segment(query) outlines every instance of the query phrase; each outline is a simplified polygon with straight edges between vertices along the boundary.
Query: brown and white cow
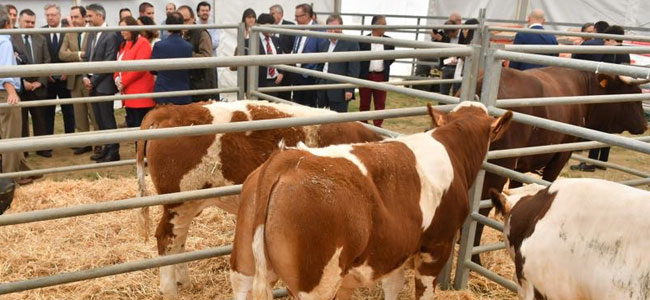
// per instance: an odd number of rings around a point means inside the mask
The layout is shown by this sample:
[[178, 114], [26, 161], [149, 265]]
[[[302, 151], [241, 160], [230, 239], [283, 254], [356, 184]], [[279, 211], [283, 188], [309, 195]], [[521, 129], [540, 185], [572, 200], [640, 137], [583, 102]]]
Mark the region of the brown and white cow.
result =
[[[318, 147], [336, 144], [372, 141], [377, 141], [382, 138], [358, 122], [353, 122], [234, 133], [181, 137], [152, 140], [138, 143], [137, 166], [141, 189], [139, 193], [144, 194], [144, 170], [145, 144], [149, 171], [157, 193], [163, 194], [236, 184], [241, 184], [248, 175], [268, 158], [282, 140], [288, 146], [295, 146], [299, 141], [311, 146]], [[307, 117], [335, 113], [328, 110], [272, 103], [264, 101], [238, 101], [236, 102], [207, 102], [181, 106], [166, 105], [157, 107], [146, 115], [142, 123], [142, 129], [200, 125], [294, 117]], [[217, 206], [231, 213], [236, 213], [239, 205], [238, 195], [192, 201], [174, 205], [165, 205], [162, 216], [156, 231], [158, 251], [160, 255], [180, 253], [184, 251], [184, 246], [191, 221], [206, 207]], [[186, 264], [161, 267], [160, 289], [164, 296], [172, 297], [176, 294], [177, 284], [185, 285], [189, 284], [189, 276]], [[144, 208], [142, 214], [145, 236], [148, 236], [148, 208]]]
[[418, 299], [432, 299], [436, 277], [448, 259], [454, 238], [469, 212], [468, 191], [480, 168], [491, 140], [497, 139], [506, 128], [512, 116], [510, 112], [498, 119], [491, 118], [483, 105], [477, 102], [463, 102], [446, 116], [429, 106], [429, 112], [437, 128], [427, 132], [373, 143], [331, 146], [324, 148], [310, 148], [300, 145], [296, 148], [276, 152], [244, 181], [231, 262], [231, 282], [235, 299], [246, 299], [249, 292], [253, 292], [254, 299], [270, 299], [270, 282], [281, 278], [293, 296], [301, 300], [322, 299], [348, 299], [355, 288], [382, 280], [387, 299], [395, 299], [403, 284], [404, 267], [412, 258], [416, 272], [416, 293]]
[[[502, 70], [497, 98], [504, 100], [515, 98], [549, 97], [641, 93], [638, 81], [632, 82], [626, 77], [612, 76], [559, 67], [547, 67], [521, 71], [508, 68]], [[609, 133], [620, 133], [627, 131], [633, 134], [641, 134], [648, 128], [640, 100], [639, 102], [556, 105], [513, 108], [518, 112]], [[497, 150], [575, 142], [580, 141], [577, 137], [514, 122], [502, 139], [492, 144], [489, 150]], [[533, 172], [542, 176], [544, 180], [554, 181], [571, 156], [571, 152], [562, 152], [492, 160], [488, 162], [524, 173]], [[482, 199], [489, 197], [489, 189], [493, 188], [501, 190], [508, 179], [488, 172], [485, 177]], [[476, 232], [476, 246], [480, 238], [483, 227], [479, 222]], [[481, 213], [486, 216], [491, 209], [482, 209]], [[472, 260], [480, 262], [477, 254]], [[510, 181], [517, 186], [521, 183]], [[480, 81], [478, 91], [482, 84]]]
[[597, 179], [563, 179], [555, 182], [547, 188], [539, 185], [529, 185], [499, 194], [495, 189], [491, 190], [492, 201], [497, 209], [505, 214], [504, 234], [509, 253], [516, 266], [516, 279], [520, 286], [519, 299], [650, 299], [650, 262], [648, 258], [650, 223], [647, 216], [650, 212], [650, 192], [637, 189], [616, 183]]

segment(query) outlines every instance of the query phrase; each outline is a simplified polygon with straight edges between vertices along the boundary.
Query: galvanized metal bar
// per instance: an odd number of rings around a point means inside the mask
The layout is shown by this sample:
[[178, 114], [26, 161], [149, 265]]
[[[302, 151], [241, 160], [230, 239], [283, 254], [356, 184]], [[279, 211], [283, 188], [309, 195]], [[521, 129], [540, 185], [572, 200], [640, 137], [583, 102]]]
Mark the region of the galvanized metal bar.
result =
[[[411, 73], [410, 71], [411, 76], [413, 76], [415, 75], [416, 67], [417, 58], [412, 58], [411, 61]], [[417, 18], [416, 21], [417, 26], [420, 26], [421, 24], [421, 18]], [[418, 30], [415, 34], [415, 40], [418, 41], [419, 39], [419, 32]], [[432, 40], [431, 42], [433, 42]]]
[[487, 162], [483, 163], [482, 168], [488, 172], [501, 176], [509, 178], [524, 183], [535, 183], [547, 186], [552, 183], [545, 180], [532, 177], [513, 170], [509, 169]]
[[551, 45], [505, 45], [504, 50], [508, 51], [528, 53], [544, 54], [565, 53], [592, 53], [615, 54], [625, 53], [634, 54], [645, 54], [650, 53], [650, 47], [644, 46], [628, 46], [624, 47], [616, 46], [587, 46]]
[[[543, 30], [545, 34], [551, 34], [561, 36], [571, 36], [592, 38], [601, 39], [629, 40], [639, 41], [643, 41], [650, 42], [650, 37], [644, 36], [622, 35], [595, 33], [570, 32], [566, 31]], [[492, 31], [520, 32], [533, 33], [538, 33], [537, 29], [521, 28], [499, 27], [495, 26], [491, 26], [488, 28]]]
[[[438, 67], [439, 65], [439, 64], [435, 62], [432, 62], [420, 60], [416, 63], [419, 65], [423, 65], [427, 66]], [[412, 60], [395, 60], [394, 63], [408, 64], [412, 64]]]
[[328, 62], [339, 62], [418, 57], [425, 58], [444, 56], [465, 56], [470, 54], [471, 49], [465, 47], [449, 49], [428, 49], [381, 51], [356, 51], [328, 53], [288, 54], [270, 55], [214, 57], [138, 60], [91, 62], [44, 64], [12, 66], [0, 66], [0, 77], [19, 77], [46, 76], [59, 74], [76, 75], [90, 72], [101, 73], [112, 73], [122, 71], [176, 70], [181, 69], [202, 69], [208, 67], [216, 67], [285, 64]]
[[[341, 114], [330, 114], [319, 116], [240, 122], [220, 124], [201, 125], [167, 128], [108, 133], [100, 132], [79, 136], [50, 136], [46, 138], [25, 138], [6, 140], [0, 140], [0, 152], [28, 151], [61, 147], [69, 147], [130, 141], [157, 139], [181, 136], [192, 136], [209, 135], [219, 133], [238, 132], [320, 124], [368, 120], [373, 119], [386, 119], [396, 117], [418, 116], [427, 114], [426, 107], [416, 107], [376, 111], [345, 113]], [[435, 108], [448, 112], [454, 105], [449, 106], [438, 106]]]
[[496, 48], [492, 48], [487, 50], [487, 55], [485, 63], [486, 66], [484, 76], [481, 92], [481, 102], [487, 106], [491, 106], [495, 104], [497, 98], [500, 81], [500, 76], [502, 68], [501, 61], [495, 57], [497, 49], [502, 47], [502, 45], [495, 45]]
[[[245, 99], [246, 90], [245, 89], [245, 84], [246, 80], [245, 73], [245, 68], [247, 67], [241, 66], [237, 66], [237, 82], [238, 90], [238, 99]], [[236, 52], [237, 56], [245, 56], [245, 23], [243, 22], [239, 24], [237, 34], [237, 48]]]
[[104, 213], [150, 206], [174, 204], [181, 203], [187, 201], [231, 195], [235, 195], [241, 192], [241, 184], [214, 188], [166, 194], [132, 198], [107, 202], [96, 203], [77, 205], [69, 207], [54, 208], [27, 212], [11, 214], [0, 215], [0, 226], [5, 226], [57, 219]]
[[[300, 104], [270, 95], [256, 91], [252, 91], [253, 95], [265, 100], [293, 105], [300, 105]], [[397, 137], [402, 135], [402, 134], [378, 127], [361, 122], [362, 125], [380, 135], [388, 137]]]
[[128, 160], [123, 160], [110, 162], [100, 163], [94, 163], [88, 164], [67, 166], [50, 168], [39, 169], [35, 169], [27, 171], [23, 171], [6, 173], [0, 173], [0, 178], [16, 178], [33, 176], [38, 175], [42, 175], [54, 173], [62, 173], [78, 171], [122, 166], [135, 164], [135, 159], [130, 159]]
[[561, 105], [568, 104], [586, 104], [609, 103], [614, 103], [633, 102], [650, 100], [650, 93], [642, 93], [640, 94], [631, 94], [609, 95], [580, 96], [562, 97], [529, 98], [518, 98], [499, 100], [496, 101], [496, 106], [500, 108], [529, 107], [534, 106]]
[[129, 262], [98, 268], [80, 271], [59, 274], [22, 281], [6, 283], [0, 284], [0, 294], [6, 294], [41, 288], [97, 278], [126, 273], [164, 266], [227, 255], [232, 252], [232, 245], [194, 251], [185, 253], [160, 256], [153, 258]]
[[[302, 74], [306, 74], [310, 76], [327, 79], [335, 81], [356, 84], [376, 89], [395, 92], [403, 94], [437, 101], [441, 103], [450, 104], [454, 104], [459, 102], [458, 98], [441, 94], [395, 86], [384, 83], [338, 75], [289, 66], [283, 65], [274, 65], [276, 68], [294, 73]], [[387, 53], [391, 51], [383, 51]]]
[[[341, 84], [321, 84], [298, 86], [287, 86], [265, 87], [261, 87], [256, 90], [262, 92], [268, 93], [288, 91], [322, 90], [337, 89], [351, 88], [358, 87], [362, 87], [362, 85], [354, 84], [343, 83]], [[390, 85], [398, 86], [413, 85], [421, 85], [455, 83], [462, 81], [458, 79], [433, 79], [431, 80], [415, 80], [395, 81], [383, 82]]]
[[[366, 16], [362, 16], [361, 21], [361, 25], [365, 25], [365, 20]], [[364, 36], [364, 29], [366, 28], [361, 28], [360, 33], [361, 36]]]
[[461, 101], [473, 101], [476, 94], [476, 90], [479, 73], [479, 67], [481, 50], [479, 46], [473, 44], [473, 55], [465, 57], [463, 72], [463, 80], [460, 92], [461, 92], [460, 97]]
[[[513, 120], [525, 124], [531, 125], [545, 129], [584, 138], [589, 140], [593, 140], [633, 150], [647, 154], [650, 154], [650, 145], [640, 141], [598, 131], [564, 123], [524, 114], [513, 112]], [[502, 109], [493, 107], [488, 107], [488, 111], [493, 115], [500, 116], [502, 115], [507, 111]]]
[[604, 162], [599, 160], [592, 159], [582, 156], [576, 154], [572, 154], [571, 159], [577, 160], [583, 162], [598, 166], [600, 166], [624, 172], [630, 174], [646, 178], [650, 177], [650, 173], [645, 172], [620, 165], [608, 162]]
[[[531, 155], [540, 154], [561, 152], [590, 149], [606, 147], [610, 145], [605, 143], [597, 142], [582, 142], [559, 144], [540, 146], [529, 147], [498, 150], [493, 150], [488, 153], [488, 160]], [[650, 142], [650, 136], [645, 136], [641, 137], [629, 138], [645, 142]]]
[[[330, 33], [318, 31], [302, 30], [295, 29], [299, 26], [291, 26], [292, 29], [284, 29], [271, 26], [254, 26], [255, 29], [262, 32], [270, 32], [295, 36], [306, 36], [320, 38], [324, 39], [335, 38], [342, 40], [370, 43], [378, 43], [386, 45], [393, 45], [398, 47], [413, 48], [444, 48], [459, 49], [468, 48], [464, 45], [452, 44], [446, 43], [423, 41], [418, 41], [394, 38], [389, 38], [368, 36], [350, 35], [335, 33]], [[308, 29], [317, 29], [315, 25], [309, 25]]]
[[461, 239], [453, 286], [455, 290], [466, 289], [469, 276], [469, 271], [462, 262], [471, 260], [472, 252], [474, 244], [474, 240], [477, 223], [471, 218], [471, 214], [478, 213], [478, 209], [485, 176], [485, 170], [480, 170], [469, 192], [470, 210], [461, 230]]
[[136, 94], [101, 96], [88, 97], [66, 98], [28, 101], [22, 101], [16, 104], [0, 103], [0, 108], [15, 107], [35, 107], [57, 105], [102, 102], [125, 100], [144, 98], [158, 98], [182, 96], [200, 95], [218, 93], [224, 93], [237, 92], [239, 88], [220, 88], [218, 89], [203, 89], [179, 91], [165, 92], [142, 93]]
[[507, 59], [517, 61], [544, 65], [568, 67], [585, 71], [609, 74], [617, 74], [640, 78], [650, 78], [650, 68], [601, 62], [597, 62], [577, 59], [568, 59], [545, 55], [541, 55], [515, 52], [501, 50], [497, 50], [494, 56], [498, 59]]
[[170, 30], [181, 30], [204, 29], [236, 29], [239, 24], [194, 24], [190, 25], [148, 25], [126, 26], [118, 26], [96, 27], [92, 26], [88, 27], [63, 27], [57, 28], [41, 27], [28, 29], [26, 28], [21, 28], [3, 29], [2, 33], [7, 35], [20, 34], [40, 34], [63, 33], [97, 32], [117, 32], [125, 30], [134, 31], [163, 30], [169, 31]]
[[648, 178], [644, 178], [628, 180], [617, 182], [620, 184], [631, 186], [650, 185], [650, 177]]
[[469, 215], [476, 221], [482, 224], [490, 227], [498, 231], [502, 232], [504, 228], [504, 225], [490, 218], [484, 216], [478, 213], [473, 213]]
[[506, 248], [506, 243], [504, 242], [497, 242], [491, 244], [483, 245], [476, 247], [472, 250], [472, 255], [480, 254], [486, 252], [501, 250]]
[[520, 287], [514, 282], [506, 279], [493, 272], [488, 269], [481, 266], [471, 261], [466, 261], [465, 266], [475, 272], [487, 278], [508, 289], [516, 293]]
[[492, 201], [490, 200], [481, 200], [480, 203], [480, 209], [487, 208], [492, 208], [493, 206]]
[[[248, 86], [247, 95], [248, 99], [256, 99], [252, 94], [251, 96], [251, 91], [257, 90], [258, 86], [258, 81], [259, 65], [249, 65], [248, 68], [248, 76], [247, 80]], [[250, 29], [249, 46], [248, 54], [254, 56], [259, 54], [259, 47], [260, 41], [259, 36], [260, 32], [256, 30], [256, 26], [254, 26]]]
[[[415, 30], [422, 29], [439, 29], [443, 30], [458, 29], [478, 29], [479, 25], [422, 25], [419, 23], [416, 25], [348, 25], [274, 25], [258, 25], [258, 27], [282, 28], [283, 29], [290, 28], [298, 30], [305, 30], [316, 29], [321, 30], [332, 29], [355, 30], [361, 30], [384, 29], [387, 31], [404, 30], [411, 29]], [[416, 19], [423, 19], [423, 17], [413, 17]]]

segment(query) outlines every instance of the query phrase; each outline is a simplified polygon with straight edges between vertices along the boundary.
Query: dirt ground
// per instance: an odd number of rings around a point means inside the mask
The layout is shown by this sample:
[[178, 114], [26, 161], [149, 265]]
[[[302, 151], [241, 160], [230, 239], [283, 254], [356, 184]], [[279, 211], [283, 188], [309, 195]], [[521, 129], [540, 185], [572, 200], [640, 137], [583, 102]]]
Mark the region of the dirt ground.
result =
[[[5, 227], [0, 228], [0, 277], [2, 282], [18, 281], [63, 272], [71, 272], [157, 256], [153, 235], [146, 243], [138, 234], [136, 211], [132, 210]], [[18, 188], [15, 201], [8, 213], [15, 213], [57, 207], [63, 207], [136, 197], [135, 166], [124, 166], [107, 169], [65, 173], [51, 174], [31, 185]], [[158, 299], [158, 269], [152, 269], [115, 276], [1, 296], [0, 299]], [[232, 297], [228, 277], [228, 256], [189, 263], [192, 287], [180, 290], [180, 299], [228, 299]], [[213, 207], [205, 211], [193, 222], [187, 243], [188, 251], [232, 244], [235, 218]], [[515, 294], [472, 272], [468, 291], [437, 291], [436, 296], [441, 299], [516, 299]], [[74, 156], [71, 149], [55, 149], [52, 158], [43, 158], [32, 153], [27, 160], [33, 168], [42, 168], [93, 163], [89, 158], [90, 154]], [[613, 146], [610, 162], [627, 165], [650, 173], [650, 157]], [[486, 267], [507, 278], [512, 278], [514, 266], [504, 250], [481, 255]], [[388, 120], [384, 124], [387, 129], [405, 133], [421, 132], [429, 128], [429, 120], [423, 116]], [[612, 170], [587, 173], [571, 171], [566, 167], [561, 176], [566, 177], [587, 177], [602, 178], [618, 181], [636, 177]], [[406, 107], [424, 105], [427, 101], [389, 93], [388, 108]], [[381, 289], [376, 287], [357, 291], [354, 299], [377, 299], [382, 297]], [[404, 289], [400, 295], [400, 299], [412, 299], [414, 287], [410, 272]], [[121, 159], [134, 158], [134, 143], [121, 143]], [[500, 233], [490, 229], [484, 234], [483, 243], [502, 241]], [[161, 213], [156, 207], [152, 213], [152, 220], [156, 223]], [[124, 122], [124, 112], [120, 109], [117, 113], [119, 124]], [[57, 132], [61, 131], [61, 117], [57, 115]], [[350, 111], [358, 110], [358, 101], [352, 103]]]

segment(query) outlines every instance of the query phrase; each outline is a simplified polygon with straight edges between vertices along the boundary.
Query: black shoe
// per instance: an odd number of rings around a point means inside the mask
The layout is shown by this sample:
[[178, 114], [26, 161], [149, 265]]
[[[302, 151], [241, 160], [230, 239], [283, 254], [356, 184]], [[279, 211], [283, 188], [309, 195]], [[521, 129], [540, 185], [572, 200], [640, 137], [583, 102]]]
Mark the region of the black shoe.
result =
[[52, 153], [51, 150], [45, 150], [43, 151], [36, 151], [36, 154], [43, 157], [47, 158], [51, 158], [52, 157]]
[[91, 160], [98, 161], [106, 157], [107, 153], [103, 151], [99, 152], [100, 153], [95, 152], [95, 154], [91, 155], [90, 158]]
[[80, 155], [91, 151], [94, 149], [90, 146], [85, 146], [87, 147], [81, 147], [76, 149], [73, 153], [75, 155]]
[[103, 152], [103, 147], [101, 146], [95, 146], [94, 149], [94, 154], [99, 154]]
[[115, 161], [119, 161], [120, 159], [120, 155], [116, 153], [111, 153], [113, 154], [108, 154], [103, 157], [104, 158], [99, 159], [95, 162], [100, 163]]
[[595, 170], [595, 166], [586, 164], [587, 163], [581, 162], [580, 164], [576, 165], [570, 166], [570, 169], [576, 171], [590, 172], [594, 172]]

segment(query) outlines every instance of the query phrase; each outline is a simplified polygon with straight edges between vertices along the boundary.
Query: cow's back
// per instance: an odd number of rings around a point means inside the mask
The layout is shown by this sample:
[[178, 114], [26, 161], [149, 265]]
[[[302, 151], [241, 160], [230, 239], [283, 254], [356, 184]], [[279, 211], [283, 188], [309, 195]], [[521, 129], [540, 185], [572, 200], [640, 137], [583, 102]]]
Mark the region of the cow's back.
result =
[[[299, 141], [311, 146], [324, 146], [333, 144], [362, 142], [381, 140], [380, 136], [356, 122], [346, 123], [284, 128], [243, 132], [223, 133], [193, 137], [179, 137], [149, 141], [147, 145], [147, 157], [151, 176], [158, 193], [169, 193], [242, 183], [250, 173], [267, 159], [273, 151], [277, 150], [281, 141], [288, 146], [295, 146]], [[258, 101], [238, 101], [229, 103], [223, 102], [212, 102], [200, 103], [183, 106], [161, 106], [150, 112], [144, 122], [143, 128], [164, 128], [195, 125], [216, 124], [295, 117], [308, 117], [334, 113], [327, 110]]]
[[517, 274], [524, 294], [533, 295], [536, 290], [549, 299], [647, 299], [650, 295], [650, 260], [647, 256], [647, 250], [650, 245], [647, 241], [647, 234], [650, 230], [650, 221], [646, 218], [650, 208], [650, 193], [607, 181], [592, 179], [568, 179], [555, 182], [548, 190], [544, 190], [533, 197], [523, 199], [513, 207], [509, 220], [508, 242], [514, 249]]

